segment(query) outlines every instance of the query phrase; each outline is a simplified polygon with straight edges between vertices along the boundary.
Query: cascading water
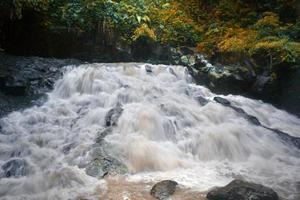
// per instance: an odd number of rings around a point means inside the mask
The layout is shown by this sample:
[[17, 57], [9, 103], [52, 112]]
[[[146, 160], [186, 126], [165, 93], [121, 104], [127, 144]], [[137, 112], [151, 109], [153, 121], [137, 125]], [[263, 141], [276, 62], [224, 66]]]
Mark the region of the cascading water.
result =
[[[180, 66], [151, 65], [131, 63], [121, 64], [89, 64], [76, 67], [67, 67], [62, 79], [57, 81], [54, 90], [50, 93], [47, 101], [41, 106], [36, 106], [20, 112], [14, 112], [1, 120], [0, 149], [0, 199], [99, 199], [99, 192], [107, 189], [105, 180], [90, 175], [99, 174], [95, 167], [87, 170], [94, 158], [95, 149], [105, 150], [118, 165], [126, 165], [125, 177], [130, 181], [156, 181], [164, 179], [172, 179], [195, 190], [204, 191], [214, 186], [223, 186], [236, 177], [241, 177], [273, 188], [282, 196], [290, 200], [299, 198], [300, 162], [300, 150], [281, 141], [275, 133], [262, 127], [251, 124], [232, 109], [212, 101], [215, 95], [206, 88], [192, 83], [185, 69]], [[282, 130], [299, 138], [300, 119], [268, 104], [238, 96], [230, 95], [226, 97], [236, 106], [255, 116], [266, 126]], [[200, 96], [209, 102], [200, 106], [196, 99]], [[118, 111], [117, 115], [107, 116], [114, 108]], [[105, 133], [99, 141], [99, 133]]]

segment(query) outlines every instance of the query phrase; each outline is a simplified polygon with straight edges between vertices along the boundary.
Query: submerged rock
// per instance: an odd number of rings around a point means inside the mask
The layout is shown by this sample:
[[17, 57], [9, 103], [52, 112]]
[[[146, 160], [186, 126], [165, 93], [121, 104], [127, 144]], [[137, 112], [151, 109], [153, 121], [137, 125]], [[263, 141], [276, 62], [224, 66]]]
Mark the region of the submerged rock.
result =
[[240, 180], [234, 180], [224, 187], [222, 187], [214, 189], [207, 194], [207, 199], [210, 200], [278, 200], [279, 198], [276, 192], [272, 189], [268, 187], [258, 184], [248, 182]]
[[300, 149], [300, 138], [292, 136], [289, 134], [284, 132], [277, 129], [270, 128], [262, 124], [261, 123], [257, 118], [257, 117], [251, 115], [246, 112], [241, 108], [231, 105], [231, 101], [230, 103], [228, 100], [221, 97], [214, 97], [214, 100], [219, 103], [227, 107], [229, 107], [236, 111], [239, 115], [245, 119], [250, 123], [257, 126], [260, 126], [271, 131], [278, 136], [280, 140], [284, 143], [288, 145], [291, 145], [299, 149]]
[[208, 102], [209, 101], [205, 98], [201, 96], [196, 96], [195, 98], [198, 102], [200, 105], [205, 106]]
[[148, 73], [152, 73], [152, 67], [150, 65], [146, 65], [145, 68], [146, 72]]
[[265, 128], [272, 131], [285, 143], [289, 145], [292, 145], [297, 148], [300, 149], [300, 139], [299, 137], [295, 137], [290, 135], [289, 134], [284, 132], [277, 129], [274, 129], [263, 126]]
[[14, 159], [10, 160], [2, 165], [3, 174], [0, 174], [0, 178], [3, 177], [17, 177], [26, 176], [29, 172], [29, 166], [27, 162], [25, 160], [21, 159]]
[[123, 108], [120, 106], [116, 106], [116, 107], [110, 110], [109, 111], [105, 117], [105, 123], [106, 127], [113, 126], [117, 125], [117, 122], [123, 111]]
[[151, 190], [150, 194], [154, 197], [159, 200], [164, 200], [168, 199], [168, 197], [175, 193], [176, 187], [178, 184], [177, 182], [170, 180], [164, 180], [154, 185]]

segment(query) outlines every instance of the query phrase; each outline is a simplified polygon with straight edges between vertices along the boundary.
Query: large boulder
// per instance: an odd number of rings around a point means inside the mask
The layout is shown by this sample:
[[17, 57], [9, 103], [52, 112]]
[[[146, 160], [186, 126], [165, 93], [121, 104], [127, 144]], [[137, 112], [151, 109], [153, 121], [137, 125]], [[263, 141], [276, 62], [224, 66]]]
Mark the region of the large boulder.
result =
[[278, 200], [279, 198], [276, 192], [272, 189], [268, 187], [258, 184], [248, 182], [240, 180], [234, 180], [224, 187], [221, 187], [214, 189], [207, 194], [207, 199], [210, 200]]
[[0, 116], [4, 115], [11, 111], [20, 109], [31, 105], [39, 99], [44, 96], [45, 93], [50, 91], [53, 87], [54, 83], [62, 74], [62, 67], [69, 65], [77, 65], [82, 63], [81, 61], [73, 59], [56, 59], [33, 57], [21, 57], [9, 55], [0, 52]]
[[101, 157], [97, 158], [90, 162], [86, 168], [86, 174], [90, 176], [99, 178], [103, 178], [108, 175], [112, 175], [123, 174], [127, 172], [127, 170], [126, 166], [116, 159], [112, 157], [107, 156], [105, 157]]
[[120, 161], [110, 154], [109, 151], [110, 147], [105, 144], [104, 142], [100, 144], [96, 144], [96, 146], [90, 151], [91, 159], [92, 159], [89, 163], [85, 168], [86, 174], [90, 176], [98, 178], [102, 178], [108, 175], [112, 175], [112, 176], [120, 174], [124, 174], [128, 172], [128, 170], [126, 166]]
[[169, 198], [169, 196], [170, 196], [175, 193], [176, 187], [178, 184], [177, 182], [170, 180], [164, 180], [154, 185], [151, 190], [150, 194], [154, 197], [159, 200], [165, 200]]

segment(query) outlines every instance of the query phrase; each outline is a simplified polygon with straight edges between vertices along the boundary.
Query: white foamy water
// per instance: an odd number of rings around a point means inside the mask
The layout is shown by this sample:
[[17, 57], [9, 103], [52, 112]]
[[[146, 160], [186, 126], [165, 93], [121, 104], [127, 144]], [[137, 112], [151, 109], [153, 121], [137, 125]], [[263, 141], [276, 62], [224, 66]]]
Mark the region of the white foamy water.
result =
[[[68, 67], [62, 79], [57, 81], [54, 90], [49, 94], [49, 98], [42, 106], [30, 108], [21, 112], [14, 112], [1, 120], [2, 132], [0, 136], [0, 166], [13, 159], [18, 158], [27, 162], [26, 176], [0, 178], [0, 199], [78, 199], [82, 198], [99, 199], [99, 193], [107, 188], [105, 181], [89, 176], [85, 173], [85, 168], [91, 160], [93, 146], [98, 133], [105, 127], [105, 117], [108, 111], [117, 106], [122, 106], [123, 112], [111, 133], [105, 137], [108, 150], [129, 168], [129, 172], [126, 176], [129, 181], [158, 181], [164, 179], [172, 179], [184, 186], [204, 192], [214, 186], [223, 186], [235, 178], [242, 178], [271, 187], [287, 199], [296, 200], [299, 196], [300, 166], [300, 151], [294, 147], [285, 144], [271, 131], [251, 124], [232, 109], [212, 101], [216, 95], [204, 87], [193, 84], [183, 67], [177, 66], [151, 65], [153, 72], [147, 73], [144, 64], [121, 64], [87, 64], [75, 68]], [[236, 106], [257, 117], [266, 126], [279, 129], [300, 138], [300, 119], [268, 104], [238, 96], [230, 95], [226, 97]], [[198, 95], [207, 99], [209, 103], [202, 107], [195, 99]], [[70, 147], [68, 153], [63, 152], [66, 147]], [[0, 175], [5, 172], [0, 167]]]

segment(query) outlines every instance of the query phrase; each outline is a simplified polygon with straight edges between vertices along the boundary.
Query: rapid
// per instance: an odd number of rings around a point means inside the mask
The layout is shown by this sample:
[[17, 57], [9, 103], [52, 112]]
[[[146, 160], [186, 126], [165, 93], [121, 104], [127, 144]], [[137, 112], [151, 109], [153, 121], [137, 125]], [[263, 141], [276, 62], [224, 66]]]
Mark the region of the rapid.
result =
[[[65, 67], [63, 77], [56, 81], [54, 89], [43, 104], [9, 114], [0, 120], [0, 199], [6, 200], [35, 199], [100, 199], [99, 193], [108, 189], [106, 180], [98, 176], [99, 171], [95, 172], [95, 167], [89, 172], [88, 168], [98, 155], [99, 149], [115, 163], [114, 170], [110, 170], [110, 175], [123, 176], [127, 181], [135, 183], [144, 182], [152, 182], [168, 179], [176, 180], [183, 187], [191, 188], [196, 191], [204, 192], [215, 186], [223, 186], [236, 178], [241, 178], [271, 187], [281, 196], [287, 199], [296, 200], [300, 195], [300, 150], [294, 146], [286, 144], [272, 131], [260, 126], [256, 126], [240, 116], [236, 111], [213, 101], [214, 97], [219, 96], [226, 98], [235, 106], [258, 118], [263, 125], [286, 132], [295, 137], [300, 137], [300, 119], [269, 104], [235, 95], [224, 96], [215, 94], [205, 87], [194, 83], [186, 68], [179, 66], [155, 65], [140, 63], [116, 63], [114, 64], [89, 64]], [[111, 116], [107, 117], [108, 113], [115, 112]]]

